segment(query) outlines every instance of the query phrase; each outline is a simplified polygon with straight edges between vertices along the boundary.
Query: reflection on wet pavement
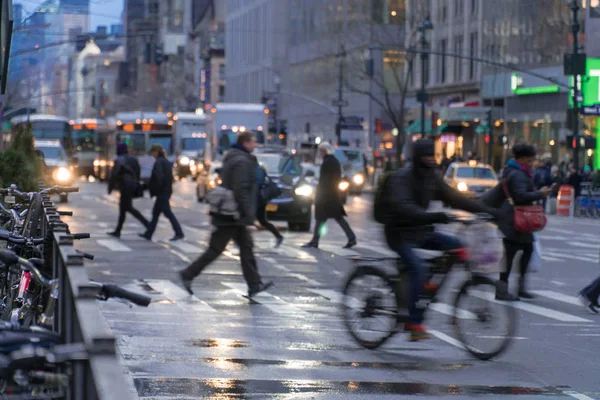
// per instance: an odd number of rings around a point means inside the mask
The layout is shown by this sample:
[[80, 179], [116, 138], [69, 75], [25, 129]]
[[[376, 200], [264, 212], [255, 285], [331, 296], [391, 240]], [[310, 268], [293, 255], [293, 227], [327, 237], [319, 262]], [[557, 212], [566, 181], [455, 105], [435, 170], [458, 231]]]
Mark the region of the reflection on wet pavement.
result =
[[191, 345], [195, 347], [208, 348], [244, 348], [248, 347], [248, 343], [240, 340], [224, 339], [201, 339], [197, 340], [190, 340]]
[[471, 385], [454, 385], [402, 382], [368, 382], [346, 381], [296, 380], [253, 380], [233, 379], [151, 378], [136, 378], [134, 382], [140, 397], [160, 396], [175, 393], [181, 396], [194, 396], [205, 399], [242, 399], [248, 396], [261, 396], [282, 394], [319, 393], [354, 394], [419, 395], [439, 396], [452, 395], [497, 395], [564, 396], [563, 392], [553, 387], [546, 387], [542, 388], [528, 387]]

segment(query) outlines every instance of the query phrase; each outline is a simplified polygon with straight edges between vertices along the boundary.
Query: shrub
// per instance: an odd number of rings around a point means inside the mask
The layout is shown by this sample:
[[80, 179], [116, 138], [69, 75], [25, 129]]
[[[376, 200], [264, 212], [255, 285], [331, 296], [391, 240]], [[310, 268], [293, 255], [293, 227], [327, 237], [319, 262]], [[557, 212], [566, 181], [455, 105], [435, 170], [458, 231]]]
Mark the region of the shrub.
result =
[[35, 153], [33, 134], [32, 136], [30, 127], [25, 128], [21, 128], [17, 131], [13, 140], [9, 147], [0, 153], [0, 186], [5, 187], [15, 183], [19, 189], [23, 191], [34, 191], [38, 190], [40, 180], [44, 178], [44, 167], [43, 162], [39, 156]]

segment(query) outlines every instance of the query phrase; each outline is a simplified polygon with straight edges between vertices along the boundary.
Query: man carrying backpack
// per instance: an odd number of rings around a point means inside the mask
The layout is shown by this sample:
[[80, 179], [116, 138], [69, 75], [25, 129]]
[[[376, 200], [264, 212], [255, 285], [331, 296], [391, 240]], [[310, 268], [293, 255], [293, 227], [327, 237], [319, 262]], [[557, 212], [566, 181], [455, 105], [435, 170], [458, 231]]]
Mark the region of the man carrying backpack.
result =
[[[248, 286], [248, 297], [252, 297], [258, 293], [267, 289], [272, 286], [272, 282], [263, 283], [259, 274], [256, 261], [253, 252], [253, 240], [246, 226], [252, 226], [255, 220], [257, 207], [257, 174], [255, 162], [250, 155], [257, 146], [256, 135], [252, 132], [247, 131], [239, 134], [237, 142], [225, 155], [221, 173], [222, 185], [212, 190], [216, 193], [222, 192], [224, 197], [215, 203], [227, 203], [227, 214], [220, 205], [213, 205], [210, 198], [206, 197], [211, 206], [212, 222], [216, 229], [212, 234], [209, 243], [209, 247], [206, 252], [184, 270], [179, 271], [179, 276], [185, 289], [192, 295], [191, 283], [193, 279], [222, 254], [231, 239], [235, 241], [240, 250], [240, 258], [244, 277]], [[233, 203], [235, 207], [229, 206]]]
[[424, 310], [417, 305], [425, 282], [425, 268], [422, 261], [415, 252], [416, 248], [441, 251], [460, 250], [463, 246], [457, 238], [433, 231], [433, 224], [446, 224], [452, 221], [450, 216], [443, 212], [427, 212], [431, 201], [440, 200], [454, 208], [472, 212], [484, 212], [494, 216], [499, 213], [495, 210], [466, 198], [446, 184], [438, 174], [434, 153], [434, 143], [428, 139], [420, 139], [413, 144], [412, 164], [397, 170], [385, 178], [376, 195], [374, 206], [374, 215], [376, 220], [385, 225], [385, 237], [390, 248], [398, 254], [411, 275], [409, 307], [410, 323], [405, 324], [405, 330], [410, 332], [412, 341], [426, 339], [430, 337], [422, 325]]

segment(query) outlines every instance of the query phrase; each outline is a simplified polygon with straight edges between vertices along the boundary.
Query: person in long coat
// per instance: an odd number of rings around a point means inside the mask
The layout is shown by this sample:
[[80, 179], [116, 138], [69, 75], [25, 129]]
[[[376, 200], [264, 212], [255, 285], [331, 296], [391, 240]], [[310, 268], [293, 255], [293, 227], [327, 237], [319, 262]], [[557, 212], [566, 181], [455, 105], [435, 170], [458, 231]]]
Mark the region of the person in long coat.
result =
[[331, 144], [327, 143], [322, 143], [319, 147], [319, 151], [323, 159], [323, 161], [320, 171], [319, 181], [317, 186], [315, 204], [315, 215], [316, 223], [313, 237], [310, 242], [302, 246], [306, 248], [318, 248], [321, 231], [324, 227], [328, 219], [334, 219], [344, 231], [348, 239], [348, 241], [344, 248], [349, 248], [353, 247], [358, 243], [355, 235], [345, 218], [346, 214], [340, 196], [339, 189], [339, 185], [342, 178], [341, 166], [339, 162], [333, 154], [334, 150]]

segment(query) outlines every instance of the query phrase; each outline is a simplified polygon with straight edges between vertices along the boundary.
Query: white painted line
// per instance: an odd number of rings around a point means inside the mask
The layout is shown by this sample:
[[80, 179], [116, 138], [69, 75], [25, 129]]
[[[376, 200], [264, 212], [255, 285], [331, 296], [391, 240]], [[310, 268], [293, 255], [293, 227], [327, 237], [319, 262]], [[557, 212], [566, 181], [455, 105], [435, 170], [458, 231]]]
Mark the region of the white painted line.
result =
[[542, 255], [541, 258], [542, 260], [552, 262], [563, 262], [564, 260], [565, 259], [561, 259], [545, 255]]
[[334, 290], [328, 289], [306, 289], [309, 291], [328, 299], [335, 303], [346, 304], [343, 298], [348, 297], [350, 302], [350, 307], [358, 309], [363, 307], [363, 302], [359, 300], [349, 296], [345, 296], [341, 293]]
[[574, 305], [580, 306], [581, 304], [577, 297], [573, 296], [566, 295], [555, 291], [547, 290], [539, 290], [535, 291], [532, 291], [534, 294], [554, 300]]
[[597, 263], [598, 260], [590, 257], [586, 257], [570, 254], [563, 253], [559, 253], [554, 251], [547, 251], [547, 255], [548, 254], [553, 257], [561, 257], [569, 259], [574, 259], [582, 261], [589, 262]]
[[335, 246], [332, 245], [320, 244], [319, 247], [321, 250], [329, 252], [342, 257], [345, 257], [360, 256], [360, 253], [353, 251], [354, 250], [345, 249]]
[[566, 236], [560, 236], [540, 235], [539, 238], [543, 240], [562, 241], [568, 241], [572, 238], [570, 238]]
[[175, 247], [185, 253], [202, 253], [203, 249], [200, 248], [189, 243], [188, 243], [181, 241], [176, 241], [172, 242], [164, 242], [170, 245], [168, 246]]
[[302, 274], [296, 273], [289, 273], [288, 276], [296, 277], [296, 278], [306, 282], [307, 283], [313, 286], [322, 286], [322, 283], [319, 282], [311, 279]]
[[133, 251], [132, 250], [132, 249], [116, 240], [108, 239], [98, 239], [96, 242], [100, 245], [105, 247], [112, 251], [125, 252]]
[[563, 391], [563, 393], [579, 400], [594, 400], [594, 399], [586, 395], [573, 391]]
[[148, 285], [157, 292], [161, 292], [166, 298], [172, 301], [181, 308], [185, 310], [197, 312], [197, 311], [204, 312], [216, 313], [217, 311], [205, 302], [190, 294], [184, 289], [179, 287], [173, 282], [169, 280], [144, 280]]
[[590, 337], [600, 337], [600, 334], [575, 334], [575, 336]]
[[105, 222], [96, 222], [96, 225], [102, 228], [107, 228], [109, 227], [109, 223]]
[[477, 338], [490, 339], [503, 339], [507, 338], [513, 340], [525, 340], [529, 338], [525, 337], [514, 337], [496, 336], [488, 336], [478, 335]]
[[570, 245], [575, 247], [588, 248], [596, 249], [598, 248], [598, 244], [583, 243], [583, 242], [570, 241], [569, 244]]
[[[447, 304], [441, 303], [431, 303], [428, 308], [440, 313], [451, 316], [454, 316], [454, 307]], [[473, 319], [471, 320], [478, 319], [476, 315], [470, 312], [465, 310], [459, 309], [458, 312], [458, 318], [463, 319]]]
[[[309, 313], [291, 304], [290, 304], [271, 294], [265, 291], [259, 293], [252, 298], [252, 301], [256, 302], [278, 314], [291, 314], [299, 316], [307, 316]], [[245, 296], [247, 295], [248, 289], [246, 284], [236, 283], [229, 283], [221, 282], [221, 284], [234, 290]]]
[[374, 252], [381, 254], [385, 257], [399, 257], [397, 253], [388, 248], [381, 246], [368, 244], [366, 248]]
[[567, 284], [563, 282], [557, 281], [553, 281], [555, 280], [551, 281], [551, 283], [556, 285], [559, 286], [566, 286]]
[[436, 330], [428, 330], [428, 333], [447, 343], [464, 350], [465, 346], [459, 341], [444, 333], [440, 332]]
[[577, 235], [577, 233], [573, 231], [569, 230], [562, 229], [558, 228], [550, 227], [546, 227], [545, 230], [547, 231], [551, 231], [560, 233], [568, 235], [570, 237], [578, 236]]
[[310, 254], [304, 251], [297, 248], [293, 248], [288, 245], [284, 244], [278, 248], [273, 250], [278, 253], [291, 258], [295, 258], [312, 261], [316, 261], [316, 258]]
[[475, 290], [472, 290], [468, 293], [474, 296], [497, 304], [501, 304], [515, 308], [538, 315], [548, 318], [564, 322], [592, 322], [591, 320], [546, 308], [522, 302], [508, 302], [495, 300], [493, 293], [487, 292], [483, 292]]
[[186, 262], [191, 263], [191, 259], [186, 256], [183, 254], [175, 250], [171, 249], [170, 248], [170, 252], [178, 257], [183, 261]]

